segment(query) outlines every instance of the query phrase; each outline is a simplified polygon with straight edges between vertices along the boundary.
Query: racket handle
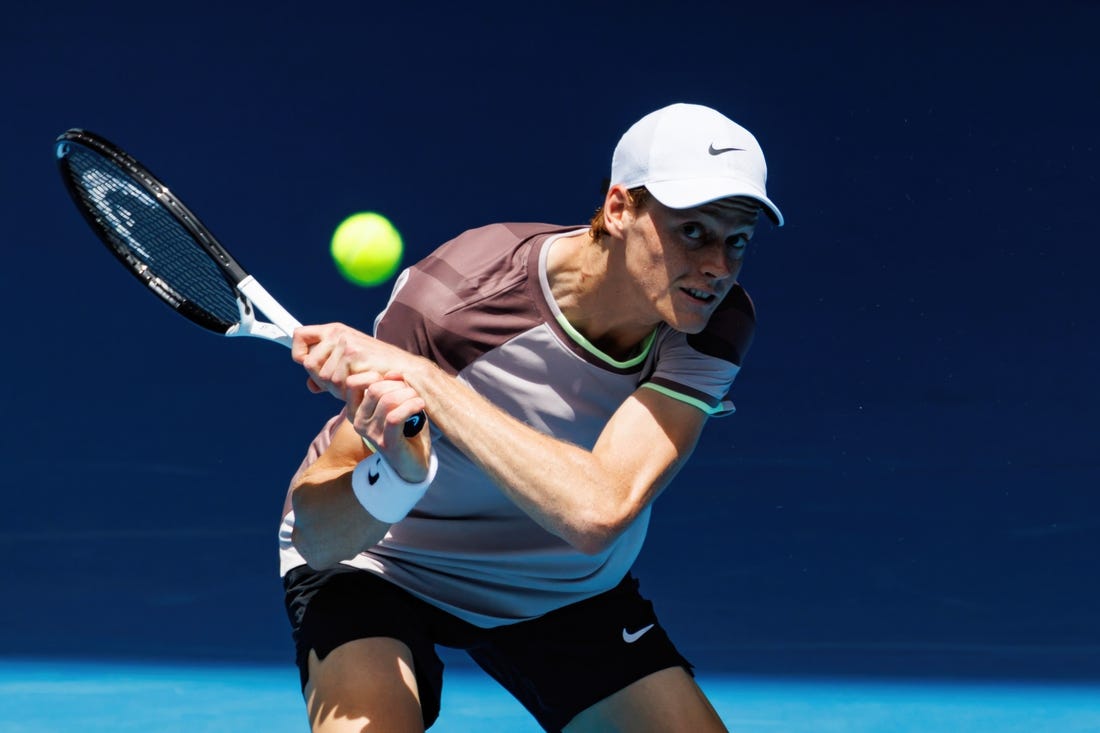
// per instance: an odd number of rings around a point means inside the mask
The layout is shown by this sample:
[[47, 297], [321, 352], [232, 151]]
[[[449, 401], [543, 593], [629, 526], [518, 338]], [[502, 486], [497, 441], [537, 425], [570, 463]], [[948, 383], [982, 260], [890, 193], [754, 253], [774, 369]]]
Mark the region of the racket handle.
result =
[[410, 438], [418, 434], [422, 429], [426, 423], [427, 419], [424, 411], [420, 411], [415, 415], [407, 420], [403, 428], [403, 435]]

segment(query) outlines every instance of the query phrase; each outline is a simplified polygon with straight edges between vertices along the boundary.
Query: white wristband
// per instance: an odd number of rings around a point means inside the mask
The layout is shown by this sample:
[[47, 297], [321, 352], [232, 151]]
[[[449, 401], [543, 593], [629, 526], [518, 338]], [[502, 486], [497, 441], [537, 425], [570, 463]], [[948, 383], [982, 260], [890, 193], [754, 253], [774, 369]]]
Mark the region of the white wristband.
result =
[[397, 474], [378, 452], [359, 462], [352, 474], [352, 486], [354, 494], [362, 506], [376, 519], [392, 524], [402, 520], [423, 496], [436, 475], [439, 461], [433, 448], [430, 455], [427, 477], [422, 482], [410, 483]]

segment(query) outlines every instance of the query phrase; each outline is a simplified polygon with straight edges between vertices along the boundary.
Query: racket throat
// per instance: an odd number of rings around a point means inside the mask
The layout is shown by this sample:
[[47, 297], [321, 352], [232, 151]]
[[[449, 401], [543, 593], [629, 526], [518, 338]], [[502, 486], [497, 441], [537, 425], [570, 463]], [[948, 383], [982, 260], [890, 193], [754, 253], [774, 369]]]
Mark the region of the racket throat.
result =
[[[228, 329], [225, 335], [230, 337], [247, 336], [275, 341], [290, 348], [293, 333], [301, 324], [280, 305], [250, 274], [236, 285], [238, 306], [240, 317], [239, 322]], [[256, 320], [257, 309], [270, 319], [271, 323]]]

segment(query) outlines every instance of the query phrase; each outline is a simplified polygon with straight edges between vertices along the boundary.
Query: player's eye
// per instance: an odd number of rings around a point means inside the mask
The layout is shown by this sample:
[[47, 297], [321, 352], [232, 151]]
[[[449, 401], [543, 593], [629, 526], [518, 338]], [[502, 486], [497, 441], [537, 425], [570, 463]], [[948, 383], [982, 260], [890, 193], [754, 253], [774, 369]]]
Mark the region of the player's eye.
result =
[[692, 222], [688, 222], [681, 225], [681, 231], [684, 236], [691, 240], [700, 241], [704, 239], [706, 235], [705, 229], [699, 224]]
[[734, 259], [741, 259], [744, 255], [747, 249], [749, 242], [749, 237], [744, 234], [739, 234], [728, 237], [725, 242], [727, 250]]

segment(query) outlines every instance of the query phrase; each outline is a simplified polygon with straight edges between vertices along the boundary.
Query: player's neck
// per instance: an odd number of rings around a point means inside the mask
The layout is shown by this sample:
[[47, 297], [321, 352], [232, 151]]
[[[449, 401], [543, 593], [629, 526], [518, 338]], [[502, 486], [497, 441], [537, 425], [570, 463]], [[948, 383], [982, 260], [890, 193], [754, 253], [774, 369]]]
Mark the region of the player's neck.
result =
[[613, 263], [613, 246], [593, 242], [586, 231], [579, 234], [561, 238], [554, 242], [548, 256], [547, 273], [552, 293], [559, 308], [569, 323], [597, 347], [613, 358], [624, 359], [634, 355], [656, 326], [656, 323], [642, 323], [630, 318], [634, 310], [631, 305], [637, 294]]

